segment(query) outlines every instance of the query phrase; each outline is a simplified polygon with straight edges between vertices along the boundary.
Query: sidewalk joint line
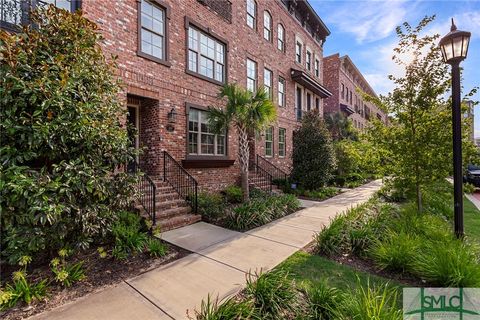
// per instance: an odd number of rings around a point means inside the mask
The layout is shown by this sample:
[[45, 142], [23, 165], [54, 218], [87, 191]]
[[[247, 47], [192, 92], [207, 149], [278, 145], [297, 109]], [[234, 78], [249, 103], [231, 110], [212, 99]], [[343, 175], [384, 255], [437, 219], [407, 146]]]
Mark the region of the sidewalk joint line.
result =
[[262, 239], [272, 242], [273, 242], [284, 245], [297, 249], [301, 249], [304, 247], [300, 247], [293, 245], [289, 244], [276, 240], [271, 239], [261, 236], [253, 234], [248, 234], [248, 235]]
[[164, 310], [162, 308], [149, 298], [136, 288], [126, 280], [123, 280], [127, 285], [139, 294], [146, 300], [152, 304], [154, 306], [165, 314], [170, 318], [173, 320], [177, 320], [167, 312]]

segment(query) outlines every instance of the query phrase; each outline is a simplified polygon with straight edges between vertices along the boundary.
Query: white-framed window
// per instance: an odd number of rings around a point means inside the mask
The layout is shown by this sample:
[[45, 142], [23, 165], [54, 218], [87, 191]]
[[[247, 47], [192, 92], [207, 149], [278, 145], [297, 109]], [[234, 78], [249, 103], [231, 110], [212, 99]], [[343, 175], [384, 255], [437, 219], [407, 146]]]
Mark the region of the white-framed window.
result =
[[249, 90], [252, 92], [256, 92], [257, 88], [257, 64], [256, 62], [252, 60], [247, 58], [247, 90]]
[[268, 157], [272, 157], [273, 155], [273, 132], [274, 128], [272, 127], [270, 127], [266, 129], [265, 136], [265, 156]]
[[318, 78], [320, 74], [319, 73], [320, 68], [319, 61], [318, 59], [315, 59], [315, 65], [314, 70], [316, 78], [317, 76]]
[[226, 154], [226, 141], [225, 134], [221, 135], [215, 134], [210, 130], [207, 119], [207, 111], [198, 109], [190, 108], [188, 118], [189, 118], [188, 129], [188, 153], [191, 155], [221, 156]]
[[309, 70], [310, 72], [311, 68], [312, 54], [308, 49], [306, 52], [306, 66], [307, 70]]
[[279, 128], [278, 135], [278, 156], [281, 157], [285, 157], [286, 151], [286, 129], [284, 128]]
[[320, 112], [320, 100], [317, 96], [315, 99], [315, 107], [318, 112]]
[[140, 33], [141, 40], [140, 51], [145, 54], [165, 61], [165, 25], [166, 17], [165, 10], [161, 7], [147, 0], [143, 0], [141, 3], [141, 19], [140, 24], [141, 28]]
[[341, 84], [341, 98], [344, 99], [345, 97], [345, 86], [342, 82]]
[[272, 41], [272, 18], [269, 12], [268, 11], [264, 11], [264, 19], [263, 23], [264, 27], [264, 39], [269, 40], [267, 41]]
[[273, 97], [273, 92], [272, 88], [273, 84], [272, 82], [273, 78], [273, 75], [272, 71], [266, 68], [264, 68], [264, 86], [265, 90], [268, 95], [268, 96], [271, 100]]
[[278, 104], [280, 107], [284, 107], [285, 105], [285, 96], [286, 98], [285, 92], [286, 86], [285, 79], [281, 77], [279, 77], [278, 80]]
[[295, 48], [296, 56], [296, 61], [299, 63], [303, 62], [302, 61], [302, 43], [298, 41], [296, 41], [296, 50]]
[[295, 104], [296, 114], [297, 120], [301, 120], [302, 116], [303, 100], [303, 88], [297, 85], [296, 87], [295, 94]]
[[278, 28], [277, 32], [278, 34], [277, 47], [280, 51], [285, 52], [285, 29], [282, 24], [278, 24]]
[[189, 26], [188, 33], [188, 70], [194, 72], [211, 79], [221, 82], [225, 82], [225, 65], [226, 61], [225, 46], [223, 43], [208, 35], [193, 26]]
[[255, 1], [253, 0], [246, 0], [247, 10], [247, 24], [250, 28], [255, 29], [256, 27], [256, 16], [257, 6]]

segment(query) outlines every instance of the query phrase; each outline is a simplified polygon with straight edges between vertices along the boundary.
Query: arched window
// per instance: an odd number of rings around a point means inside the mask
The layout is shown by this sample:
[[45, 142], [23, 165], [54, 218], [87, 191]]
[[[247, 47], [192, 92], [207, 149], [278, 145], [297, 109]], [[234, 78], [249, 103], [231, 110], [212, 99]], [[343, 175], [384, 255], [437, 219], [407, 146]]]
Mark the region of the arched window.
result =
[[284, 52], [285, 50], [285, 29], [282, 24], [278, 24], [278, 31], [277, 29], [278, 36], [277, 47], [280, 51]]
[[257, 12], [256, 6], [256, 2], [253, 0], [247, 0], [246, 5], [247, 3], [247, 24], [250, 28], [255, 29], [256, 27], [256, 10]]
[[264, 24], [263, 22], [264, 28], [264, 38], [269, 41], [273, 40], [272, 39], [272, 19], [270, 13], [267, 11], [265, 11], [264, 14]]

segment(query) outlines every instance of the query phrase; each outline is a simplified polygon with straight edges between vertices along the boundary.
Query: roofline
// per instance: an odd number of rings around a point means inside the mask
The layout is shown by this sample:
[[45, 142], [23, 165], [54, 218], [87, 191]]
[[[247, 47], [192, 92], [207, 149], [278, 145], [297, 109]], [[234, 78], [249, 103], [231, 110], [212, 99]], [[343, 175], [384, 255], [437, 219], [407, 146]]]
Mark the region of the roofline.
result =
[[318, 19], [320, 23], [327, 33], [326, 36], [327, 36], [331, 35], [331, 31], [329, 29], [323, 21], [319, 16], [315, 10], [311, 5], [308, 0], [304, 0], [308, 7], [314, 14], [317, 19]]
[[346, 59], [350, 63], [360, 76], [362, 79], [367, 85], [368, 89], [370, 89], [373, 93], [376, 98], [378, 98], [378, 96], [375, 91], [370, 85], [369, 83], [365, 78], [362, 73], [353, 62], [349, 56], [347, 55], [345, 55], [340, 57], [341, 60]]

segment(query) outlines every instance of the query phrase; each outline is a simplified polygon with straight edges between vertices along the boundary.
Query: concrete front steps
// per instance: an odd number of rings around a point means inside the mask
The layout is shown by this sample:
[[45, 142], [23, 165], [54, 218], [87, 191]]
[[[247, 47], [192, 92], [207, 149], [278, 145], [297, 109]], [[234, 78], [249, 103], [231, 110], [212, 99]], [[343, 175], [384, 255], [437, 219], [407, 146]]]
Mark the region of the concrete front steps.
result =
[[201, 216], [192, 212], [192, 209], [188, 203], [177, 193], [175, 189], [166, 182], [159, 178], [155, 178], [154, 181], [156, 185], [156, 222], [162, 232], [182, 227], [201, 221]]

